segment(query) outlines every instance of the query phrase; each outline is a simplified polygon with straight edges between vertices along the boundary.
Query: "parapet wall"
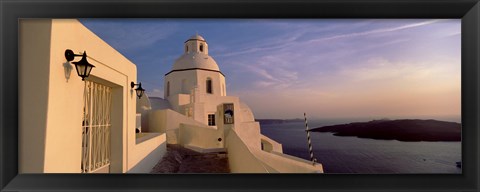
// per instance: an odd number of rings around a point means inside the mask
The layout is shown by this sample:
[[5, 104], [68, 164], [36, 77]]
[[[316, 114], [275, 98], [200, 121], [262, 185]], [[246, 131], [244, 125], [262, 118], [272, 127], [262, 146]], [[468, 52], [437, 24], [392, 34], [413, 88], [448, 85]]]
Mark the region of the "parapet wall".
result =
[[147, 133], [148, 135], [143, 137], [150, 137], [136, 144], [132, 156], [132, 160], [131, 164], [127, 173], [149, 173], [155, 165], [159, 162], [166, 152], [166, 134], [156, 133]]
[[202, 124], [175, 111], [168, 109], [160, 110], [151, 111], [147, 114], [148, 116], [149, 132], [166, 133], [167, 137], [166, 139], [168, 144], [180, 144], [178, 140], [179, 132], [180, 125], [181, 123], [199, 127], [206, 126]]
[[226, 139], [226, 144], [228, 155], [228, 160], [231, 173], [268, 173], [274, 170], [269, 171], [259, 159], [252, 154], [249, 148], [242, 140], [237, 134], [234, 130], [231, 130], [228, 135]]
[[192, 146], [205, 149], [214, 148], [224, 148], [223, 142], [224, 138], [222, 130], [211, 127], [205, 126], [198, 126], [182, 123], [181, 122], [179, 132], [179, 144], [186, 146]]
[[226, 145], [228, 153], [229, 164], [231, 172], [236, 173], [323, 173], [323, 166], [318, 163], [312, 166], [311, 162], [285, 154], [273, 151], [269, 152], [254, 148], [246, 144], [243, 138], [239, 137], [235, 129], [229, 132]]

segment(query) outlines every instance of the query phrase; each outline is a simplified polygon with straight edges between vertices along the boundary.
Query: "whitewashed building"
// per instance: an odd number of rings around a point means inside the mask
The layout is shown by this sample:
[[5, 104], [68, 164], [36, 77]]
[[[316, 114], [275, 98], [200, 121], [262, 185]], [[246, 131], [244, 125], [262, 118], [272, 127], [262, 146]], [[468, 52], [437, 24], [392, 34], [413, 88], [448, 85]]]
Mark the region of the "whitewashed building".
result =
[[[137, 84], [137, 70], [134, 64], [76, 20], [72, 19], [21, 19], [19, 25], [19, 173], [149, 173], [165, 154], [167, 143], [180, 145], [199, 152], [226, 152], [231, 172], [247, 173], [298, 173], [323, 172], [322, 164], [313, 164], [308, 161], [282, 153], [282, 145], [260, 133], [260, 127], [249, 107], [237, 97], [227, 95], [225, 75], [221, 72], [218, 65], [208, 52], [208, 44], [202, 36], [195, 35], [185, 41], [184, 52], [175, 62], [171, 70], [165, 74], [164, 84], [165, 90], [164, 98], [150, 98], [145, 94], [139, 99], [131, 84]], [[95, 66], [88, 77], [83, 80], [77, 75], [74, 65], [86, 50], [87, 61]], [[67, 49], [79, 56], [70, 61], [66, 58]]]
[[220, 70], [216, 62], [209, 54], [208, 44], [204, 38], [199, 35], [194, 35], [185, 41], [183, 53], [174, 63], [171, 70], [165, 74], [164, 83], [164, 98], [150, 98], [150, 105], [142, 108], [151, 108], [151, 110], [143, 113], [144, 119], [149, 121], [145, 127], [152, 132], [167, 132], [167, 143], [174, 144], [179, 144], [187, 148], [202, 152], [226, 151], [228, 156], [229, 164], [231, 172], [256, 173], [294, 173], [323, 172], [322, 165], [318, 163], [314, 165], [309, 161], [295, 157], [283, 154], [281, 144], [261, 134], [259, 123], [255, 121], [254, 116], [250, 108], [237, 97], [227, 95], [225, 76]]
[[[137, 70], [135, 64], [130, 61], [76, 20], [68, 19], [21, 19], [19, 23], [19, 157], [19, 173], [148, 173], [161, 158], [166, 151], [166, 132], [149, 133], [138, 139], [135, 132], [137, 108], [137, 97], [134, 89], [130, 87], [131, 82], [137, 83]], [[74, 61], [70, 62], [66, 60], [66, 50], [71, 50], [80, 55], [86, 50], [88, 62], [95, 66], [92, 70], [90, 76], [83, 81], [77, 74], [73, 63], [81, 58], [76, 56]]]

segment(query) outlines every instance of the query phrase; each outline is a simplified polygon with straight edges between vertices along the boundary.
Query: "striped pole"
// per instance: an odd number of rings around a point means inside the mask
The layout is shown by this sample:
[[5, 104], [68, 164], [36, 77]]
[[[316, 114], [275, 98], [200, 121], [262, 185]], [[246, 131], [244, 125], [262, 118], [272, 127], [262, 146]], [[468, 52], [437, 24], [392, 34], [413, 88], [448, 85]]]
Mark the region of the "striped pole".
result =
[[310, 129], [309, 131], [306, 115], [306, 113], [304, 113], [305, 123], [307, 135], [307, 139], [309, 148], [310, 158], [312, 162], [312, 165], [315, 165], [316, 161], [316, 158], [314, 158], [313, 150], [310, 137]]

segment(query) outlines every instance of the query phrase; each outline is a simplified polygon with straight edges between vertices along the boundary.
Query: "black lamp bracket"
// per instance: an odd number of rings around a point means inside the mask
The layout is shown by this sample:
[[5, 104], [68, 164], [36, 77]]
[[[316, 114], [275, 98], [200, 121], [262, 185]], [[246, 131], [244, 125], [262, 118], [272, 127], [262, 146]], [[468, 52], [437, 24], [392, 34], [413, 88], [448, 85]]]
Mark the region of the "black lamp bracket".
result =
[[140, 84], [136, 84], [132, 81], [130, 85], [131, 85], [131, 88], [133, 88], [137, 85], [141, 85]]
[[74, 57], [79, 56], [83, 56], [80, 54], [74, 54], [74, 52], [72, 50], [68, 49], [66, 49], [65, 53], [65, 57], [67, 61], [73, 61], [74, 59]]

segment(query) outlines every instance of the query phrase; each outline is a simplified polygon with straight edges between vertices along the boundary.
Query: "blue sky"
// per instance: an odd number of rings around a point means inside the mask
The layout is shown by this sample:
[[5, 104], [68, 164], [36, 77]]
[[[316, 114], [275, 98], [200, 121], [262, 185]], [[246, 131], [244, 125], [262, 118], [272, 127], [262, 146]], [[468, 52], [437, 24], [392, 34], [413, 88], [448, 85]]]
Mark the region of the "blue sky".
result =
[[461, 67], [460, 20], [410, 19], [397, 20], [387, 19], [293, 19], [287, 20], [271, 19], [80, 19], [82, 23], [101, 38], [137, 65], [138, 79], [146, 89], [149, 96], [163, 97], [163, 75], [171, 70], [174, 60], [182, 54], [184, 41], [197, 32], [205, 38], [209, 45], [209, 53], [217, 62], [221, 70], [226, 76], [228, 95], [237, 96], [251, 107], [256, 118], [291, 118], [302, 117], [305, 111], [311, 118], [340, 118], [361, 117], [384, 118], [460, 116], [460, 87]]

